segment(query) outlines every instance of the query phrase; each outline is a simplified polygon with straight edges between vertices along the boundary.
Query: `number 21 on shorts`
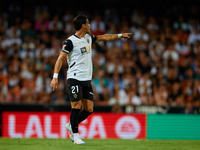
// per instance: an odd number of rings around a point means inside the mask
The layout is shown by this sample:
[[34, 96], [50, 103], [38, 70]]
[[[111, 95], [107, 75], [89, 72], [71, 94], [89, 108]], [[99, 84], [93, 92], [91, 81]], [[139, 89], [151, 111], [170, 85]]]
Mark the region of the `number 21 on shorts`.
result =
[[72, 94], [74, 94], [79, 92], [78, 85], [74, 86], [71, 86]]

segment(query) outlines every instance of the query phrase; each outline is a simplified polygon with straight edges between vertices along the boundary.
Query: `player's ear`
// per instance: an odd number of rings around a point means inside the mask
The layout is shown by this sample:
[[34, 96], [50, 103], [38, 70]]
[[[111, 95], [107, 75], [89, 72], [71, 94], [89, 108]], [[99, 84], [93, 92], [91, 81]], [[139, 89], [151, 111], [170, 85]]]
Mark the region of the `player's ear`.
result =
[[86, 27], [86, 25], [84, 24], [82, 24], [82, 28], [85, 29]]

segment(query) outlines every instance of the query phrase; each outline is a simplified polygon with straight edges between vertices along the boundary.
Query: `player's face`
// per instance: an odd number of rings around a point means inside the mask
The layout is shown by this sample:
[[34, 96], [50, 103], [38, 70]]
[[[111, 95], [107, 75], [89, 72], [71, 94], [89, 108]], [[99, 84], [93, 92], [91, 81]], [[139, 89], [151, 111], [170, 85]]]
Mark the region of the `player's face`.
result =
[[91, 26], [88, 19], [87, 18], [86, 23], [85, 29], [87, 34], [90, 34], [90, 28]]

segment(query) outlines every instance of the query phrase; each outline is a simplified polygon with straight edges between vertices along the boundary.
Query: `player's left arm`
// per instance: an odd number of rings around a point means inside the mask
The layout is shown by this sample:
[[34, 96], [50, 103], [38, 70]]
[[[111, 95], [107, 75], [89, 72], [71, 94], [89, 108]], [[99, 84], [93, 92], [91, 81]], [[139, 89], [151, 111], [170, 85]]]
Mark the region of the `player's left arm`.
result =
[[97, 38], [96, 43], [99, 42], [104, 41], [108, 41], [115, 40], [119, 38], [131, 38], [129, 37], [133, 34], [131, 33], [124, 33], [120, 34], [110, 34], [98, 35]]

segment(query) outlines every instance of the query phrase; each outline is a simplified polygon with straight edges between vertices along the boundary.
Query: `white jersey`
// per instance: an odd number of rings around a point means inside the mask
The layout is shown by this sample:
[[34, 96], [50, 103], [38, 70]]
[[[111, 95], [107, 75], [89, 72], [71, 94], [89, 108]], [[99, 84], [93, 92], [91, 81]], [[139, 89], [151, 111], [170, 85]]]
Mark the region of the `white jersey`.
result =
[[87, 34], [86, 34], [84, 38], [80, 38], [75, 35], [70, 36], [67, 40], [65, 40], [63, 44], [62, 51], [68, 53], [67, 58], [68, 65], [69, 65], [67, 73], [67, 79], [72, 78], [72, 79], [76, 79], [80, 81], [84, 81], [91, 80], [92, 78], [93, 67], [92, 62], [92, 43], [94, 43], [96, 41], [97, 37], [93, 35]]

